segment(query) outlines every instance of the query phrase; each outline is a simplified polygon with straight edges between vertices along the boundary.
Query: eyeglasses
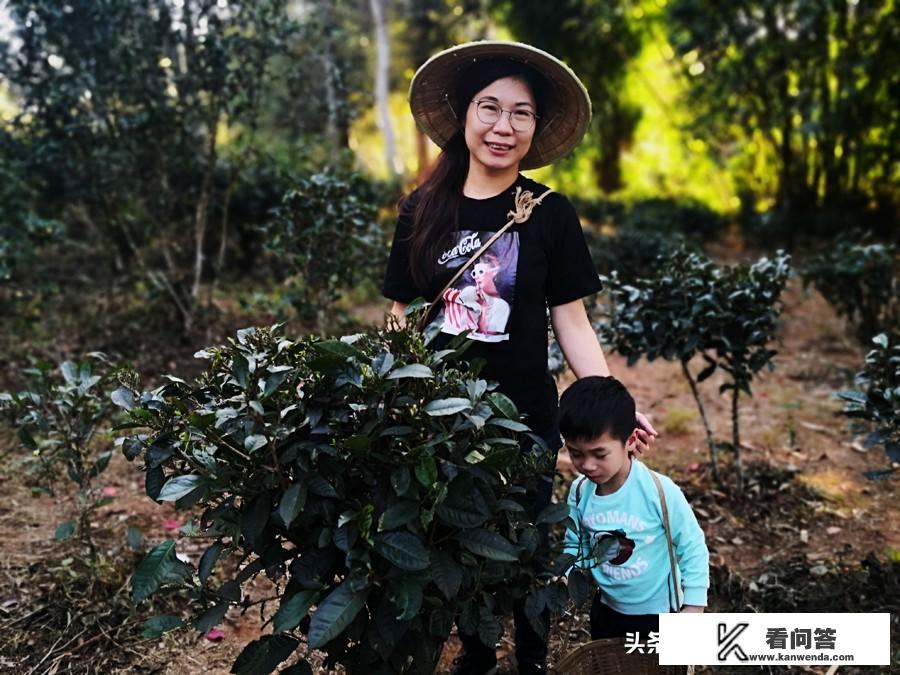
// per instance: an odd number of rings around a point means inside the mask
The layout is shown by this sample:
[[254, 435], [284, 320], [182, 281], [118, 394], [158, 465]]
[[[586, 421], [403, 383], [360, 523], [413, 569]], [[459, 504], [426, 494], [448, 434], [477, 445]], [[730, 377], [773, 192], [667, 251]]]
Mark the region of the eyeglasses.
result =
[[494, 125], [499, 121], [503, 113], [507, 113], [509, 118], [510, 125], [513, 130], [519, 132], [526, 132], [531, 130], [535, 125], [536, 121], [539, 117], [531, 111], [526, 109], [519, 109], [509, 110], [503, 109], [494, 101], [488, 99], [472, 100], [476, 105], [476, 115], [481, 122], [488, 125]]

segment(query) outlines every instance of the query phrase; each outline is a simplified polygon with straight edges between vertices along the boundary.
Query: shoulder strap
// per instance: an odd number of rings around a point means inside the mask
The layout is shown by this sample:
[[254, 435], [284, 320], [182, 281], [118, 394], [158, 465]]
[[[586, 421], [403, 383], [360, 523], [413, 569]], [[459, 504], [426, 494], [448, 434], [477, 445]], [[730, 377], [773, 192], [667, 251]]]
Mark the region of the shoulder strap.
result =
[[667, 543], [675, 600], [675, 611], [679, 611], [681, 606], [681, 602], [679, 585], [669, 518], [666, 499], [662, 485], [657, 473], [647, 468], [655, 484], [659, 495], [663, 519], [664, 529]]
[[517, 186], [515, 197], [515, 211], [508, 212], [509, 219], [507, 223], [489, 238], [487, 242], [472, 255], [466, 263], [462, 265], [437, 295], [435, 299], [422, 315], [417, 324], [417, 329], [422, 332], [429, 323], [434, 308], [438, 306], [444, 294], [475, 261], [505, 232], [514, 224], [523, 223], [529, 219], [532, 212], [552, 190], [549, 189], [535, 199], [532, 192], [527, 190], [523, 191], [521, 186]]
[[582, 488], [584, 484], [587, 479], [586, 476], [580, 476], [576, 481], [575, 487], [576, 491], [575, 495], [576, 497], [576, 505], [580, 503]]

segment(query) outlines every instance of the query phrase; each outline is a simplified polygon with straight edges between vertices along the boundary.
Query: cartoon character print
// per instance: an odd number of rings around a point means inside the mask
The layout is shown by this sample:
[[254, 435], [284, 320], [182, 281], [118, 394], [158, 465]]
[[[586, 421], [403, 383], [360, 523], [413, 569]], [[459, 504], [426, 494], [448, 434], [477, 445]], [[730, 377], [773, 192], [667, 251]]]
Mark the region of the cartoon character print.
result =
[[[491, 246], [442, 296], [444, 302], [442, 315], [437, 318], [441, 332], [456, 335], [469, 330], [468, 338], [485, 342], [496, 342], [508, 340], [508, 324], [512, 309], [519, 244], [518, 233], [507, 233], [498, 238]], [[493, 234], [462, 231], [457, 243], [442, 255], [439, 264], [451, 269], [465, 263], [464, 253], [472, 253], [480, 247], [480, 241]]]
[[630, 559], [635, 548], [635, 543], [632, 539], [628, 538], [623, 530], [618, 529], [611, 531], [602, 531], [594, 534], [592, 546], [592, 556], [597, 564], [608, 563], [612, 565], [621, 565]]

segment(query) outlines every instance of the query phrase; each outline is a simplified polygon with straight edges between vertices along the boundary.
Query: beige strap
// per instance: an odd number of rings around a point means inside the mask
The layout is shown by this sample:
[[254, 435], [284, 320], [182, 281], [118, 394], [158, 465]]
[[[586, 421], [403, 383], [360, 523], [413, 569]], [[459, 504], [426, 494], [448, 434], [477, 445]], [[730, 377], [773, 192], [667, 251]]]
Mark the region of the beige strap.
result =
[[660, 498], [663, 520], [664, 529], [667, 542], [669, 558], [672, 576], [672, 580], [675, 597], [675, 611], [678, 612], [681, 607], [681, 602], [677, 572], [670, 526], [667, 504], [662, 485], [656, 472], [649, 470], [655, 484]]
[[529, 219], [533, 210], [553, 190], [549, 189], [535, 199], [532, 192], [527, 190], [522, 190], [521, 186], [517, 186], [514, 202], [516, 210], [508, 212], [509, 221], [500, 229], [460, 267], [422, 315], [417, 324], [417, 329], [422, 332], [428, 324], [433, 310], [446, 292], [473, 263], [505, 232], [514, 224], [524, 223]]

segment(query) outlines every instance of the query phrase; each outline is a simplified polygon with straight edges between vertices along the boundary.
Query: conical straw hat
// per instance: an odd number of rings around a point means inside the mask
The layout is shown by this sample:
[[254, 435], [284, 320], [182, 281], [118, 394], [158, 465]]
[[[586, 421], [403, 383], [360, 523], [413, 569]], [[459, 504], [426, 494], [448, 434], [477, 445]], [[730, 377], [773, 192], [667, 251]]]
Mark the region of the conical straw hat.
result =
[[523, 43], [499, 41], [479, 41], [462, 44], [445, 50], [433, 56], [420, 67], [412, 79], [409, 92], [410, 107], [418, 127], [442, 149], [460, 128], [454, 111], [465, 105], [454, 100], [459, 76], [476, 61], [504, 58], [527, 64], [545, 78], [550, 88], [541, 115], [541, 124], [529, 151], [520, 164], [520, 169], [532, 169], [549, 164], [569, 153], [581, 140], [586, 131], [591, 118], [591, 103], [585, 86], [568, 66], [548, 53]]

